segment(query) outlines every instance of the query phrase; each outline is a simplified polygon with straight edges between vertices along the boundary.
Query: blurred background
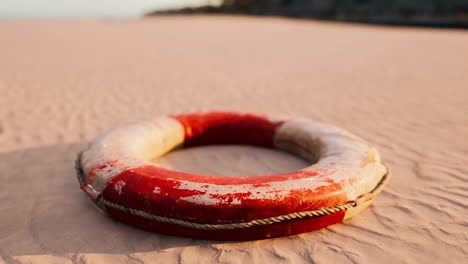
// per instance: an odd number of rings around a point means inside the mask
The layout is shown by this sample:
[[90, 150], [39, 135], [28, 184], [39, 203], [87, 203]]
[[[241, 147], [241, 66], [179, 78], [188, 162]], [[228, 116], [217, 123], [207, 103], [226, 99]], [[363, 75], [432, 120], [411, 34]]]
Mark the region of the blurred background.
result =
[[137, 18], [142, 16], [146, 13], [156, 10], [163, 10], [205, 6], [208, 5], [219, 5], [220, 1], [215, 0], [210, 1], [204, 0], [0, 0], [0, 18], [65, 18], [63, 17], [78, 18], [100, 17], [109, 18]]
[[[1, 263], [155, 263], [270, 263], [343, 263], [467, 263], [468, 249], [466, 245], [468, 172], [468, 0], [210, 0], [0, 0], [0, 255]], [[90, 140], [116, 126], [161, 115], [212, 110], [264, 113], [281, 116], [302, 116], [349, 130], [376, 146], [394, 174], [389, 186], [368, 210], [345, 223], [308, 234], [279, 239], [233, 243], [218, 243], [152, 234], [109, 219], [97, 211], [79, 189], [74, 167], [76, 153], [84, 149]], [[270, 174], [296, 170], [307, 165], [277, 152], [240, 148], [174, 152], [159, 161], [161, 165], [176, 170], [215, 175], [247, 175]]]
[[99, 17], [120, 19], [125, 18], [135, 18], [146, 16], [177, 14], [215, 14], [219, 13], [294, 17], [301, 18], [368, 23], [399, 25], [407, 25], [468, 28], [468, 0], [414, 0], [410, 1], [400, 0], [252, 0], [135, 0], [131, 1], [125, 0], [0, 0], [0, 18], [60, 18], [67, 17], [80, 18]]

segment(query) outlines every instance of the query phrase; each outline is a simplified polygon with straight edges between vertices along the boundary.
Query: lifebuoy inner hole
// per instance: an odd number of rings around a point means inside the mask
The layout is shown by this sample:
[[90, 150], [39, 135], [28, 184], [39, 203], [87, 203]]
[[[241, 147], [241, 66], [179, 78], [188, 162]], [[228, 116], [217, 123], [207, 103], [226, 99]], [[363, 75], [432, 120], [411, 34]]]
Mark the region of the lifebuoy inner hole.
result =
[[209, 113], [196, 113], [174, 116], [184, 127], [185, 131], [185, 138], [183, 146], [187, 147], [220, 144], [225, 144], [248, 145], [279, 149], [293, 154], [299, 156], [313, 164], [318, 161], [325, 151], [326, 147], [321, 141], [315, 138], [303, 138], [304, 135], [308, 136], [307, 133], [300, 133], [286, 137], [279, 138], [275, 138], [275, 131], [284, 123], [281, 121], [273, 121], [263, 116], [251, 114], [243, 114], [227, 112], [213, 112]]
[[[309, 166], [317, 161], [319, 156], [317, 151], [313, 149], [309, 149], [310, 144], [296, 140], [283, 140], [275, 142], [275, 133], [277, 129], [284, 122], [278, 121], [271, 121], [265, 117], [252, 114], [243, 114], [224, 112], [214, 112], [210, 113], [197, 113], [174, 116], [183, 126], [185, 131], [184, 148], [191, 147], [202, 147], [202, 150], [190, 150], [185, 153], [178, 151], [152, 161], [170, 169], [206, 175], [231, 176], [264, 175], [265, 171], [259, 168], [248, 171], [243, 171], [242, 169], [234, 170], [225, 167], [224, 173], [220, 173], [216, 169], [210, 170], [204, 164], [200, 155], [207, 155], [207, 160], [210, 160], [210, 153], [213, 149], [203, 149], [203, 146], [216, 145], [244, 145], [274, 149], [276, 151], [264, 150], [270, 152], [269, 156], [280, 156], [291, 161], [291, 166], [285, 166], [278, 164], [280, 166], [272, 168], [268, 174], [284, 173], [296, 171]], [[198, 161], [202, 163], [199, 167], [190, 165], [190, 160], [194, 154], [199, 156]], [[220, 146], [218, 150], [225, 151], [228, 156], [231, 150], [226, 146]], [[249, 157], [255, 159], [255, 154], [251, 154], [245, 153], [244, 157]], [[252, 148], [244, 147], [245, 152], [252, 151]], [[179, 163], [178, 160], [187, 160], [187, 164]], [[288, 152], [293, 155], [284, 154], [277, 151]], [[239, 148], [233, 152], [240, 154]], [[262, 152], [258, 148], [255, 152]], [[226, 156], [226, 160], [233, 157]]]
[[278, 150], [260, 147], [243, 145], [210, 145], [208, 146], [200, 146], [183, 149], [176, 149], [159, 158], [152, 161], [158, 166], [171, 170], [202, 175], [235, 177], [268, 175], [289, 173], [297, 171], [309, 166], [309, 162], [296, 155], [292, 155], [286, 152]]

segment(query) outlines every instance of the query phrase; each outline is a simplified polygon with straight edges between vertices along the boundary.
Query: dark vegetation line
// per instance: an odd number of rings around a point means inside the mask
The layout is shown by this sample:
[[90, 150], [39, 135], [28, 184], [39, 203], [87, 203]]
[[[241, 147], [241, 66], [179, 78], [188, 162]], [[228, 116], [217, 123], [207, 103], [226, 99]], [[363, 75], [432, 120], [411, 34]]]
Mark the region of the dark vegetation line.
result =
[[405, 26], [441, 27], [450, 28], [461, 28], [468, 29], [468, 0], [420, 0], [414, 1], [400, 0], [283, 0], [223, 0], [220, 6], [205, 6], [193, 8], [186, 8], [167, 10], [157, 10], [146, 14], [146, 16], [181, 14], [238, 14], [262, 16], [277, 16], [310, 19], [364, 23]]

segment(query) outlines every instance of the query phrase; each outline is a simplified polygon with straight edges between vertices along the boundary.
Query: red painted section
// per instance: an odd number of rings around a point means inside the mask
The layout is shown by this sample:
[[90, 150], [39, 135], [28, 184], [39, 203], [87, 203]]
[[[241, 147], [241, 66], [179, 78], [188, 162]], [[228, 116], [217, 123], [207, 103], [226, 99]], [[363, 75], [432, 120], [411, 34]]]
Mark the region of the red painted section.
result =
[[[242, 222], [297, 212], [313, 210], [345, 203], [348, 199], [341, 190], [342, 183], [332, 183], [313, 190], [304, 188], [292, 191], [285, 197], [278, 196], [278, 199], [262, 199], [262, 193], [256, 192], [255, 184], [269, 184], [265, 180], [278, 177], [283, 179], [294, 178], [295, 173], [267, 176], [243, 177], [221, 177], [197, 175], [171, 171], [153, 166], [129, 170], [116, 177], [108, 183], [102, 194], [105, 199], [123, 206], [140, 210], [157, 215], [176, 218], [199, 223], [209, 223], [213, 224], [224, 223], [229, 221]], [[213, 184], [245, 184], [252, 183], [251, 188], [243, 193], [229, 193], [225, 195], [207, 193], [212, 198], [223, 201], [216, 204], [210, 205], [195, 203], [182, 199], [196, 195], [206, 194], [204, 190], [191, 190], [179, 188], [182, 183], [180, 180]], [[278, 191], [273, 189], [267, 193], [275, 195]], [[121, 182], [126, 183], [122, 188]], [[232, 203], [235, 199], [237, 203]]]
[[282, 122], [271, 122], [266, 118], [258, 115], [250, 114], [243, 114], [227, 112], [208, 112], [206, 113], [195, 113], [173, 116], [185, 127], [185, 139], [184, 146], [188, 147], [193, 146], [215, 144], [242, 144], [260, 146], [273, 148], [273, 136], [276, 129]]
[[333, 214], [320, 217], [288, 221], [262, 226], [230, 230], [224, 230], [208, 231], [192, 229], [170, 224], [156, 222], [132, 215], [127, 214], [111, 208], [107, 208], [108, 213], [113, 217], [131, 225], [152, 231], [170, 235], [207, 239], [234, 241], [260, 239], [285, 236], [298, 234], [318, 229], [343, 221], [346, 211], [341, 211]]
[[193, 174], [182, 172], [169, 170], [158, 166], [149, 165], [131, 169], [124, 172], [121, 174], [132, 174], [137, 177], [142, 177], [154, 179], [164, 180], [169, 178], [175, 180], [221, 185], [255, 184], [253, 187], [262, 187], [269, 186], [271, 182], [277, 182], [281, 181], [303, 179], [313, 177], [318, 177], [320, 178], [328, 176], [336, 171], [329, 169], [319, 168], [313, 171], [300, 171], [289, 173], [271, 175], [251, 176], [235, 177], [213, 176]]

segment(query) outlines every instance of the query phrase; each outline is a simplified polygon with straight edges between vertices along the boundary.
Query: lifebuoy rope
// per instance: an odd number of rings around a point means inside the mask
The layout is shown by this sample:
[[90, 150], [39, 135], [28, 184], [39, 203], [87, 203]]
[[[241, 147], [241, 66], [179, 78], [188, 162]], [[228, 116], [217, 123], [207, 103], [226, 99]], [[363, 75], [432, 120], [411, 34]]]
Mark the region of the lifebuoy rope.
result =
[[77, 157], [75, 165], [77, 176], [81, 186], [97, 205], [102, 208], [105, 206], [147, 219], [194, 229], [205, 230], [221, 230], [247, 228], [249, 227], [267, 225], [295, 219], [310, 218], [318, 217], [331, 214], [352, 208], [369, 200], [373, 199], [376, 195], [382, 191], [384, 186], [388, 183], [391, 173], [387, 167], [387, 172], [381, 179], [372, 191], [344, 204], [331, 207], [308, 211], [294, 213], [276, 216], [263, 219], [258, 219], [245, 222], [222, 224], [203, 224], [186, 221], [174, 218], [166, 217], [148, 213], [144, 211], [126, 207], [111, 202], [104, 199], [92, 186], [87, 183], [82, 167], [81, 160], [82, 152], [80, 152]]

